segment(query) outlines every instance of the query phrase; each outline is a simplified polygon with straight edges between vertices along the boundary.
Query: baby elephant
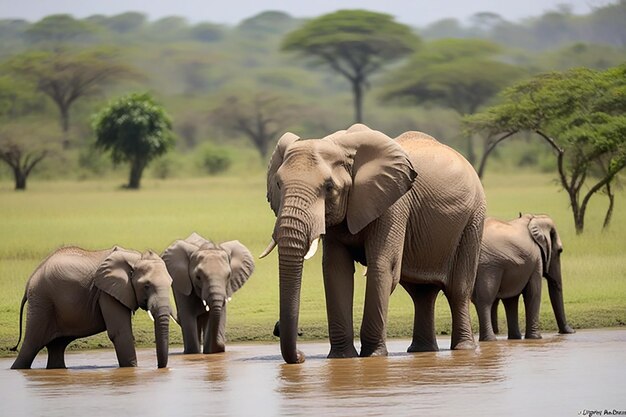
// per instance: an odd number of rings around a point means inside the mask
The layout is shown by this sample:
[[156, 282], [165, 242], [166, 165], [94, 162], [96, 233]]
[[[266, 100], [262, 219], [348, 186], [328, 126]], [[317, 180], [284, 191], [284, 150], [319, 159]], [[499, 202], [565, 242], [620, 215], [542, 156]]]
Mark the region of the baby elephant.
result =
[[106, 330], [115, 348], [120, 367], [137, 366], [131, 320], [133, 312], [139, 308], [146, 310], [155, 318], [155, 330], [157, 361], [159, 368], [167, 367], [168, 358], [169, 318], [171, 312], [169, 297], [172, 280], [162, 259], [150, 250], [143, 254], [116, 246], [108, 250], [89, 251], [74, 247], [66, 247], [58, 249], [42, 262], [28, 280], [20, 311], [20, 331], [18, 343], [12, 350], [16, 350], [22, 336], [22, 320], [24, 305], [28, 300], [27, 319], [24, 342], [11, 369], [28, 369], [39, 351], [46, 346], [48, 353], [47, 368], [65, 368], [64, 353], [67, 345], [77, 338], [86, 337]]
[[547, 279], [550, 298], [560, 333], [574, 333], [573, 329], [568, 325], [564, 309], [560, 257], [563, 248], [553, 220], [547, 215], [520, 214], [519, 218], [506, 222], [490, 218], [485, 219], [479, 264], [472, 300], [475, 305], [479, 319], [480, 333], [479, 341], [495, 340], [494, 327], [498, 325], [496, 313], [498, 300], [502, 298], [506, 313], [509, 339], [521, 339], [518, 321], [518, 305], [519, 295], [523, 294], [526, 316], [526, 324], [525, 339], [540, 339], [539, 324], [539, 313], [541, 300], [542, 276]]
[[173, 290], [184, 341], [184, 353], [200, 353], [201, 340], [203, 343], [202, 353], [216, 353], [225, 351], [226, 304], [234, 293], [246, 282], [254, 270], [254, 260], [249, 250], [238, 241], [230, 241], [219, 244], [213, 243], [193, 232], [187, 239], [176, 241], [165, 250], [162, 256], [173, 279]]

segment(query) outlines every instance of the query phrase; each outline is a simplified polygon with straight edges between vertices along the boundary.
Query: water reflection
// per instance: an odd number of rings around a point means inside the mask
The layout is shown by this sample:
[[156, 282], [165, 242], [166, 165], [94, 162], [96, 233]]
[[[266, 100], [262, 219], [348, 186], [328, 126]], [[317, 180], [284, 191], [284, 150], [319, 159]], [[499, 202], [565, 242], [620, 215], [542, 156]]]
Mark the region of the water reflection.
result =
[[[623, 377], [626, 372], [626, 330], [584, 331], [568, 336], [549, 336], [539, 341], [500, 341], [496, 343], [482, 343], [477, 351], [444, 351], [409, 354], [404, 352], [407, 341], [390, 341], [390, 357], [325, 360], [328, 343], [308, 343], [301, 346], [307, 355], [307, 362], [301, 365], [284, 365], [277, 345], [229, 345], [229, 352], [213, 355], [171, 355], [168, 370], [153, 369], [154, 353], [151, 349], [138, 351], [140, 368], [123, 369], [113, 366], [110, 351], [71, 353], [67, 356], [68, 370], [9, 370], [12, 359], [0, 359], [0, 402], [3, 416], [35, 415], [60, 416], [85, 414], [99, 416], [116, 414], [140, 416], [157, 415], [267, 416], [286, 415], [310, 416], [329, 415], [495, 415], [577, 415], [579, 411], [592, 408], [625, 409], [626, 390]], [[45, 356], [37, 359], [34, 367], [45, 367]], [[440, 345], [447, 345], [449, 341], [440, 341]]]

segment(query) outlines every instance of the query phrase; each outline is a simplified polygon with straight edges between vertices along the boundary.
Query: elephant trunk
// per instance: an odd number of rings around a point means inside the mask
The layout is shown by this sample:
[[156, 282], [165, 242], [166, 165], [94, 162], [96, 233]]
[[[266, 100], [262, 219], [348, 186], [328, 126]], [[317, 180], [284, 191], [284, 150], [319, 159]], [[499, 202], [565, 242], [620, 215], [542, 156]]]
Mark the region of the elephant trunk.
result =
[[158, 368], [163, 368], [167, 367], [168, 361], [169, 337], [169, 323], [171, 311], [169, 307], [156, 308], [153, 314], [155, 320], [154, 325], [156, 346], [157, 364]]
[[275, 237], [278, 246], [279, 260], [280, 327], [280, 342], [282, 356], [287, 363], [302, 363], [305, 359], [304, 354], [298, 350], [296, 341], [298, 332], [298, 325], [302, 274], [304, 258], [311, 242], [320, 235], [312, 236], [310, 232], [314, 223], [311, 215], [305, 208], [309, 207], [315, 196], [311, 195], [309, 200], [305, 197], [308, 193], [299, 190], [298, 196], [286, 198], [276, 224]]
[[205, 335], [204, 346], [204, 353], [219, 353], [225, 351], [224, 328], [224, 324], [225, 306], [219, 305], [212, 305], [209, 314], [209, 322], [208, 331]]
[[551, 262], [547, 275], [548, 289], [550, 299], [553, 311], [558, 325], [559, 333], [566, 334], [576, 332], [568, 325], [564, 308], [562, 282], [561, 269], [559, 255], [557, 254]]

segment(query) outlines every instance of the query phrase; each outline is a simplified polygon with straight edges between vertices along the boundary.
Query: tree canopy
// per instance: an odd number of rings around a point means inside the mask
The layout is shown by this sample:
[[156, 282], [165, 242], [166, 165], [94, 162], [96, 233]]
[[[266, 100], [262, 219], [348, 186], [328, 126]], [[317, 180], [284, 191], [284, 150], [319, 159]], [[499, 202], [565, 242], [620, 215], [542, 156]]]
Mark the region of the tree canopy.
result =
[[626, 166], [626, 64], [603, 71], [597, 71], [585, 68], [578, 68], [567, 71], [542, 74], [508, 89], [502, 95], [502, 103], [466, 119], [467, 125], [471, 131], [487, 133], [490, 137], [500, 135], [494, 144], [520, 131], [530, 131], [536, 133], [550, 145], [557, 155], [557, 163], [560, 183], [569, 196], [577, 233], [583, 233], [586, 208], [591, 197], [600, 190], [604, 190], [609, 197], [609, 206], [605, 220], [605, 227], [610, 220], [614, 202], [611, 185], [616, 177]]
[[148, 93], [139, 94], [135, 93], [121, 98], [110, 104], [95, 115], [93, 125], [96, 135], [96, 146], [106, 151], [110, 151], [113, 163], [129, 162], [131, 166], [129, 181], [127, 187], [131, 189], [139, 189], [142, 172], [151, 160], [167, 152], [174, 145], [174, 139], [171, 131], [172, 127], [171, 119], [160, 105], [156, 103]]
[[363, 88], [368, 85], [369, 77], [391, 62], [407, 55], [419, 45], [419, 39], [408, 26], [395, 22], [390, 15], [362, 10], [341, 10], [312, 20], [286, 36], [282, 44], [282, 49], [286, 51], [295, 51], [314, 58], [316, 63], [326, 65], [349, 80], [353, 89], [356, 122], [361, 122], [363, 118], [362, 111]]
[[[461, 116], [472, 114], [524, 72], [520, 68], [500, 61], [496, 55], [502, 50], [498, 45], [484, 40], [447, 39], [431, 42], [413, 56], [408, 63], [389, 76], [382, 95], [384, 101], [399, 99], [412, 104], [433, 104], [453, 109]], [[468, 139], [468, 149], [467, 156], [471, 163], [476, 162], [471, 135]]]

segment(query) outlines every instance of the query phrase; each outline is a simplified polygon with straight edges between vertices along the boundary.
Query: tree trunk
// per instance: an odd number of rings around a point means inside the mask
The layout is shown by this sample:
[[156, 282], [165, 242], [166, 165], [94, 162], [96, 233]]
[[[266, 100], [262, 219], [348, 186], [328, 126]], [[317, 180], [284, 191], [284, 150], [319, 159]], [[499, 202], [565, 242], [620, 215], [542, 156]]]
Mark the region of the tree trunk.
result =
[[478, 171], [478, 175], [482, 180], [486, 166], [487, 160], [489, 156], [499, 143], [512, 136], [516, 132], [509, 132], [494, 141], [489, 140], [486, 144], [485, 149], [481, 158]]
[[136, 160], [131, 163], [131, 167], [128, 185], [127, 184], [127, 188], [132, 189], [140, 189], [140, 183], [143, 171], [145, 167], [145, 163], [141, 161], [136, 161]]
[[362, 79], [357, 77], [357, 78], [352, 79], [352, 86], [354, 98], [355, 123], [362, 123], [363, 121], [362, 113], [363, 97], [363, 83]]
[[20, 169], [18, 168], [13, 168], [15, 183], [15, 190], [25, 190], [26, 188], [27, 175]]
[[607, 230], [610, 224], [612, 216], [614, 205], [614, 195], [610, 186], [610, 183], [607, 183], [606, 186], [607, 193], [609, 200], [609, 205], [604, 219], [603, 226], [603, 230]]
[[470, 134], [467, 138], [467, 159], [473, 167], [474, 166], [475, 166], [476, 159], [476, 155], [474, 149], [474, 140], [472, 135]]
[[69, 126], [69, 107], [60, 106], [61, 118], [61, 122], [63, 135], [62, 146], [64, 150], [70, 149]]

